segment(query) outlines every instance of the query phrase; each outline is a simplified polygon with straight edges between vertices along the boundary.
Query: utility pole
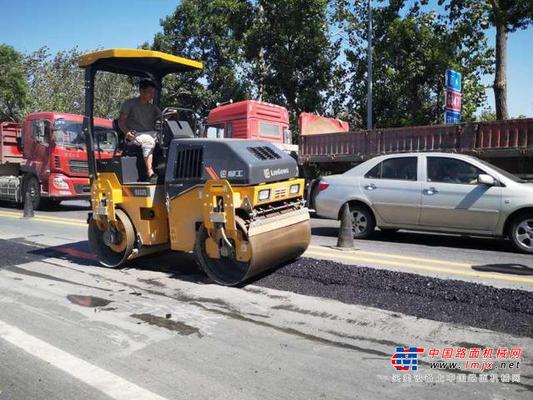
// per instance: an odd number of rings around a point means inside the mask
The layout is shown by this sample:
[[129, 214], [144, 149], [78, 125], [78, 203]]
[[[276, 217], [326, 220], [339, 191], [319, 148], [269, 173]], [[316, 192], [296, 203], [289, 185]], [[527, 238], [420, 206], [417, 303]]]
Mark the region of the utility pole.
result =
[[368, 0], [368, 52], [367, 57], [368, 61], [367, 80], [367, 129], [371, 130], [373, 125], [372, 120], [372, 74], [373, 76], [372, 67], [372, 0]]

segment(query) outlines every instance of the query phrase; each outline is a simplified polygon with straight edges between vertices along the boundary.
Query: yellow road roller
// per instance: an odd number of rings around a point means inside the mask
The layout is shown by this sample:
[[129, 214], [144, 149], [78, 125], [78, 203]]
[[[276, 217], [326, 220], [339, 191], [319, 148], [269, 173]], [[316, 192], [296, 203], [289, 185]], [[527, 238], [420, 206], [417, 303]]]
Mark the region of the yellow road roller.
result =
[[112, 157], [102, 149], [101, 138], [94, 133], [93, 112], [95, 79], [99, 71], [104, 71], [148, 79], [155, 83], [160, 93], [163, 78], [166, 74], [191, 72], [203, 68], [201, 63], [161, 52], [135, 49], [110, 49], [85, 54], [80, 57], [79, 64], [85, 71], [85, 115], [83, 127], [85, 133], [91, 189], [92, 210], [88, 219], [89, 242], [101, 265], [113, 268], [124, 266], [129, 260], [148, 254], [166, 251], [193, 252], [199, 266], [215, 282], [224, 285], [238, 285], [261, 273], [300, 256], [308, 247], [311, 237], [309, 215], [303, 198], [304, 180], [298, 178], [298, 167], [294, 159], [268, 142], [232, 139], [196, 138], [190, 120], [180, 117], [181, 113], [175, 111], [171, 116], [164, 112], [153, 133], [157, 143], [154, 155], [154, 167], [160, 179], [155, 183], [147, 182], [143, 174], [143, 159], [120, 146], [123, 139], [120, 132], [116, 132]]

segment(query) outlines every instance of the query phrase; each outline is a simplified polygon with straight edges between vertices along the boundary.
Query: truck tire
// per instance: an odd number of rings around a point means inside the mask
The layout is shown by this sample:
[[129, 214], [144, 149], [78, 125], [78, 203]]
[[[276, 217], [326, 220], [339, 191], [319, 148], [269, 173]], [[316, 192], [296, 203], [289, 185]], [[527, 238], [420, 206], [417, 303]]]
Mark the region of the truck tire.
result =
[[42, 209], [54, 209], [58, 208], [61, 202], [61, 200], [58, 200], [46, 198], [41, 198], [40, 203], [41, 210]]
[[38, 180], [35, 176], [31, 175], [26, 178], [23, 185], [22, 202], [23, 207], [27, 191], [31, 192], [30, 193], [30, 197], [32, 198], [33, 208], [35, 210], [42, 206], [40, 191], [40, 184]]

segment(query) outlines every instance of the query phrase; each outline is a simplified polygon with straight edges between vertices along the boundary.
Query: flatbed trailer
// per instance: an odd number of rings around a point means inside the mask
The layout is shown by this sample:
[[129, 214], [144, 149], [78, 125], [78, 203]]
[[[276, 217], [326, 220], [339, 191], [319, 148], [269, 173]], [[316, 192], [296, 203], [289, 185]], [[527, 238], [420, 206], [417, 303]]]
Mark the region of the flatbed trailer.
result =
[[299, 152], [299, 161], [307, 178], [317, 174], [342, 173], [360, 163], [376, 156], [393, 153], [439, 151], [460, 153], [476, 156], [527, 180], [533, 180], [533, 118], [466, 124], [408, 127], [381, 129], [307, 135], [300, 135]]

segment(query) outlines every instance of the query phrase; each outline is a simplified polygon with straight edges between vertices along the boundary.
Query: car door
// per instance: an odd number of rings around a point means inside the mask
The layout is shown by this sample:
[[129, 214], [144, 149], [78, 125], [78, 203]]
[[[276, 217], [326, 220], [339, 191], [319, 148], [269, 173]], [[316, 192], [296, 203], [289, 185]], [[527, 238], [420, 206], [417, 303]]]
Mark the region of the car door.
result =
[[418, 225], [419, 219], [421, 196], [421, 183], [418, 179], [419, 172], [418, 167], [418, 156], [389, 157], [376, 165], [366, 172], [360, 182], [360, 189], [368, 199], [374, 211], [384, 223], [392, 225]]
[[29, 129], [29, 134], [25, 135], [26, 138], [24, 144], [24, 156], [37, 173], [41, 181], [46, 177], [49, 171], [49, 145], [51, 128], [51, 124], [49, 120], [41, 119], [35, 119], [30, 121], [26, 129]]
[[492, 231], [500, 218], [502, 187], [498, 185], [492, 186], [477, 183], [477, 176], [487, 173], [469, 162], [455, 158], [443, 156], [427, 156], [425, 160], [425, 181], [422, 188], [422, 201], [420, 221], [423, 226], [448, 229], [456, 229], [468, 231]]

